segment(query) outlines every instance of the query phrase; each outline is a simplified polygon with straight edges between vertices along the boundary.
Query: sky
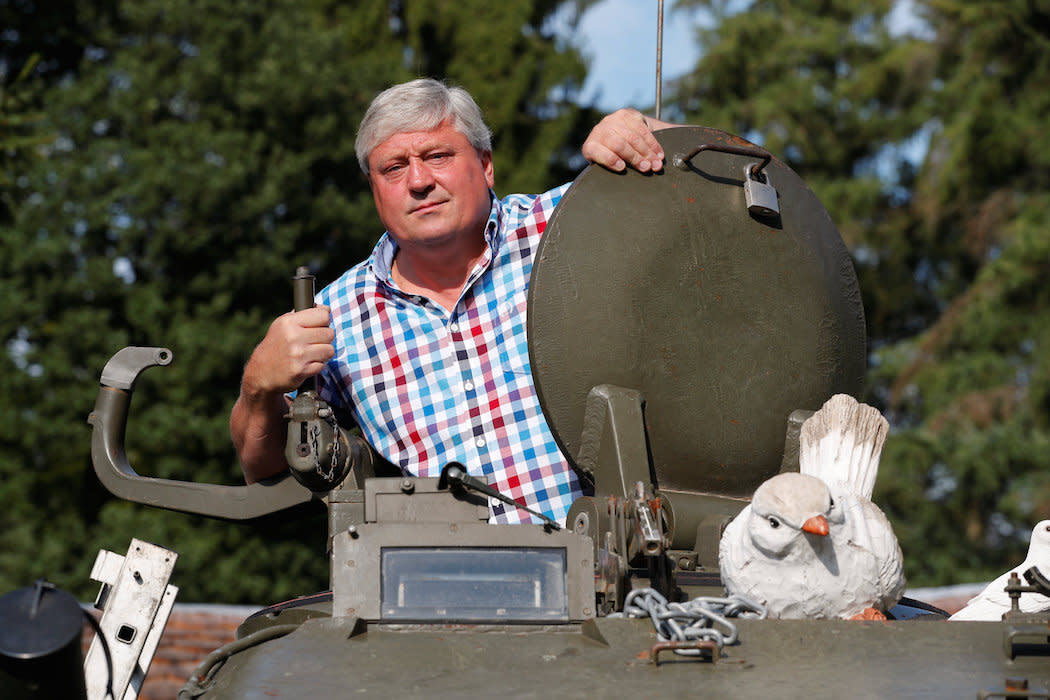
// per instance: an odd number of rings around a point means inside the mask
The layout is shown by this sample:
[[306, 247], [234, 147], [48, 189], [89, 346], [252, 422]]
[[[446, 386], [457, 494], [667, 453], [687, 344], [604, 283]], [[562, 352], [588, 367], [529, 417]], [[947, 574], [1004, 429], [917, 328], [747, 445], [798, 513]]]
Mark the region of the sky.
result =
[[[590, 71], [581, 96], [584, 103], [594, 97], [599, 108], [608, 112], [626, 106], [651, 108], [655, 101], [655, 82], [657, 47], [658, 0], [599, 0], [581, 16], [577, 37], [579, 48], [590, 60]], [[672, 11], [674, 0], [664, 0], [663, 61], [662, 74], [666, 93], [667, 81], [685, 73], [694, 67], [701, 54], [694, 32], [704, 19], [702, 10]], [[914, 15], [913, 0], [897, 0], [888, 18], [891, 31], [899, 33], [929, 34], [929, 29]]]
[[[609, 112], [623, 106], [650, 107], [654, 104], [657, 49], [658, 0], [600, 0], [582, 15], [578, 31], [579, 49], [591, 60], [589, 76], [584, 86], [582, 98], [586, 102], [595, 97], [599, 108]], [[664, 0], [663, 56], [663, 82], [685, 73], [694, 66], [700, 56], [694, 34], [698, 13], [672, 12], [673, 0]]]

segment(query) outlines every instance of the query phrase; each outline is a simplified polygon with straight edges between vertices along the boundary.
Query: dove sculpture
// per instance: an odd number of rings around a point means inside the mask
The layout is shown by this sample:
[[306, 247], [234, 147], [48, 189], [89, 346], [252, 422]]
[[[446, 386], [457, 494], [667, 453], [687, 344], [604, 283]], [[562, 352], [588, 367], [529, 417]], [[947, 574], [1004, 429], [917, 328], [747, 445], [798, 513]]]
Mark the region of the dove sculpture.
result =
[[888, 426], [879, 412], [844, 395], [836, 395], [803, 424], [800, 440], [800, 473], [780, 473], [758, 486], [749, 505], [727, 526], [720, 543], [719, 561], [723, 583], [729, 593], [747, 596], [766, 605], [771, 617], [795, 619], [818, 618], [884, 618], [884, 612], [898, 602], [905, 588], [901, 551], [887, 517], [869, 500]]
[[[1022, 585], [1028, 585], [1022, 574], [1035, 565], [1044, 576], [1050, 576], [1050, 520], [1043, 520], [1034, 527], [1031, 536], [1027, 556], [1021, 564], [1000, 575], [956, 613], [950, 616], [949, 620], [959, 620], [1000, 621], [1002, 617], [1011, 607], [1010, 600], [1005, 588], [1011, 573], [1016, 572]], [[1039, 593], [1021, 593], [1019, 605], [1021, 611], [1031, 613], [1050, 610], [1050, 598]]]

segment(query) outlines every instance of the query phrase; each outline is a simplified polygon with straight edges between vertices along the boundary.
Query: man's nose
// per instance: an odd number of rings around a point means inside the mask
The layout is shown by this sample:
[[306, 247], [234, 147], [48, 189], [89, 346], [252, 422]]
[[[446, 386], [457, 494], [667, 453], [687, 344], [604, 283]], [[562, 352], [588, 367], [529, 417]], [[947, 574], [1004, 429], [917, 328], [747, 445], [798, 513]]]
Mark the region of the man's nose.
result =
[[433, 178], [428, 167], [422, 159], [413, 158], [408, 161], [408, 175], [407, 182], [410, 190], [423, 192], [429, 190], [433, 185]]

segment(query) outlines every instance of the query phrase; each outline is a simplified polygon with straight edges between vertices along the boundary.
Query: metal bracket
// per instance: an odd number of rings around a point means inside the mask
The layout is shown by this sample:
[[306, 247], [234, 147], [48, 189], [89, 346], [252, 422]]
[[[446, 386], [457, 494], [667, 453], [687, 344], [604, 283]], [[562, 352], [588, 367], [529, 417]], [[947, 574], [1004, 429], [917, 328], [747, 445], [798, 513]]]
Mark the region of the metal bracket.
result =
[[1046, 700], [1050, 697], [1046, 689], [1040, 688], [1030, 688], [1027, 678], [1006, 678], [1004, 687], [1000, 689], [991, 688], [983, 691], [979, 691], [977, 695], [978, 700], [987, 700], [990, 698], [1020, 698], [1033, 699], [1038, 698]]
[[614, 495], [620, 498], [631, 498], [635, 482], [654, 485], [647, 445], [644, 418], [644, 399], [640, 391], [606, 384], [593, 387], [588, 394], [580, 450], [576, 460], [577, 467], [592, 479], [596, 496]]
[[[168, 584], [178, 555], [173, 551], [133, 538], [125, 557], [106, 550], [100, 550], [91, 573], [91, 578], [102, 583], [95, 606], [103, 611], [98, 627], [107, 642], [112, 660], [112, 687], [115, 699], [130, 700], [137, 698], [174, 604], [178, 588]], [[96, 637], [89, 648], [84, 665], [88, 700], [103, 700], [106, 694], [106, 682], [110, 674], [100, 639]]]
[[687, 650], [697, 652], [697, 659], [714, 663], [718, 662], [721, 652], [721, 645], [712, 640], [687, 640], [683, 641], [663, 641], [655, 643], [649, 650], [649, 659], [651, 664], [659, 667], [659, 655], [666, 651], [678, 652]]

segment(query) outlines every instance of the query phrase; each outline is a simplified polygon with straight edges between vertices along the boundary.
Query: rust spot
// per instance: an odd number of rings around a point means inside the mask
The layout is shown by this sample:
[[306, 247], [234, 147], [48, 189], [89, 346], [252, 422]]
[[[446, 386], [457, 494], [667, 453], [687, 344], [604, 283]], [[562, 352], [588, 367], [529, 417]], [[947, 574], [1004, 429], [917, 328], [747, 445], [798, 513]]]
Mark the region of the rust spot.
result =
[[651, 663], [659, 666], [659, 655], [665, 651], [674, 651], [682, 649], [696, 650], [700, 653], [697, 659], [702, 661], [717, 662], [720, 652], [718, 644], [711, 640], [689, 640], [687, 641], [672, 641], [658, 642], [651, 647], [649, 654]]
[[730, 422], [735, 425], [739, 424], [738, 420], [734, 419], [731, 419]]
[[640, 660], [649, 660], [650, 656], [649, 652], [645, 650], [643, 650], [637, 654], [636, 658]]
[[687, 199], [686, 201], [691, 204], [695, 203], [695, 197], [687, 197]]

